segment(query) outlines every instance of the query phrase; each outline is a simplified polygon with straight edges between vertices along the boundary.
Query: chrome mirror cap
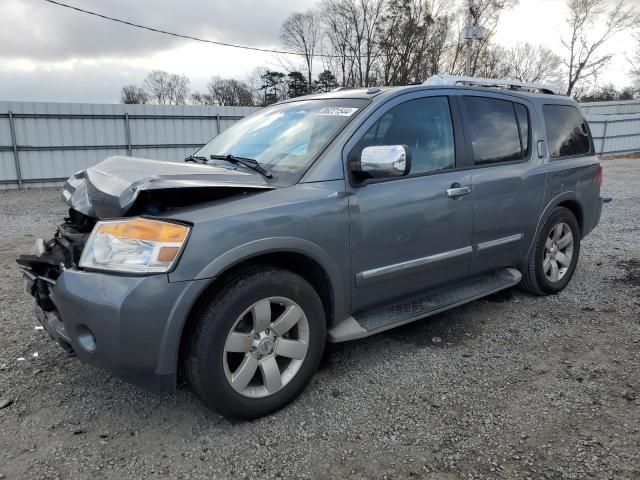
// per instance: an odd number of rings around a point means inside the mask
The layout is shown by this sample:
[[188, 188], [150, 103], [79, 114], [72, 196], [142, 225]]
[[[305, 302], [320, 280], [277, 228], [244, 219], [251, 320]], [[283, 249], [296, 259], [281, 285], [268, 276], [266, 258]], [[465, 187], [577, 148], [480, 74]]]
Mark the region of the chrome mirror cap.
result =
[[402, 145], [385, 145], [383, 146], [370, 146], [363, 149], [359, 161], [354, 162], [352, 169], [355, 173], [360, 173], [369, 178], [379, 178], [408, 175], [411, 165], [409, 148]]

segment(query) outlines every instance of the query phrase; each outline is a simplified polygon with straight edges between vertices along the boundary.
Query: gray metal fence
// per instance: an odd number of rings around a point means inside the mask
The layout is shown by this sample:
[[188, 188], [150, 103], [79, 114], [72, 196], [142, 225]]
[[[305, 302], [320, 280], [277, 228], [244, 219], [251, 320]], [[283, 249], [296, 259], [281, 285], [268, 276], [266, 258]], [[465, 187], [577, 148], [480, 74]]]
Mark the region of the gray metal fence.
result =
[[[113, 155], [129, 155], [167, 160], [181, 160], [233, 123], [256, 109], [251, 107], [119, 105], [66, 103], [16, 102], [0, 102], [0, 189], [27, 186], [38, 186], [61, 182], [74, 173]], [[597, 154], [607, 154], [640, 151], [640, 99], [622, 102], [584, 103], [581, 107], [590, 124]]]
[[180, 160], [200, 147], [230, 125], [257, 109], [250, 107], [119, 105], [23, 102], [0, 102], [0, 189], [36, 185], [44, 185], [61, 182], [74, 173], [113, 155], [124, 155], [154, 158], [166, 160]]
[[631, 100], [629, 101], [603, 102], [585, 103], [581, 104], [581, 108], [587, 119], [594, 139], [595, 151], [600, 154], [619, 154], [640, 151], [640, 100]]

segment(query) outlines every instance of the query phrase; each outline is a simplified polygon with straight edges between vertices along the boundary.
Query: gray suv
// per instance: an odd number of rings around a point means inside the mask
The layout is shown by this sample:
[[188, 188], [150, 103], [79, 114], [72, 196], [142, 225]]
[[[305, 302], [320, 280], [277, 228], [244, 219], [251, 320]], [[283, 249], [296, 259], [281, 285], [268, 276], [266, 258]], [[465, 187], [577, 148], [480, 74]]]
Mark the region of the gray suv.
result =
[[69, 178], [62, 192], [70, 212], [51, 240], [37, 242], [37, 253], [19, 257], [26, 291], [35, 297], [37, 315], [48, 332], [68, 353], [155, 392], [172, 392], [182, 378], [207, 405], [229, 418], [252, 419], [286, 406], [305, 387], [318, 367], [326, 341], [340, 342], [362, 338], [454, 307], [516, 285], [539, 296], [558, 293], [569, 283], [578, 262], [581, 239], [597, 225], [600, 217], [602, 172], [587, 124], [574, 101], [540, 86], [486, 80], [440, 77], [423, 85], [392, 88], [348, 89], [290, 100], [262, 109], [232, 126], [182, 163], [114, 156]]

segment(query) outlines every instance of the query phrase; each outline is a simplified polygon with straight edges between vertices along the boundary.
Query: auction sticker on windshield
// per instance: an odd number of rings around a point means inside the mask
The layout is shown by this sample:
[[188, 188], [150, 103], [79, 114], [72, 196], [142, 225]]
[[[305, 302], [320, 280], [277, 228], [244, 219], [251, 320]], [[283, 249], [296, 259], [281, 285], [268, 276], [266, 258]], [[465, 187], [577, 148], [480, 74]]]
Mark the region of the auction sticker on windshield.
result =
[[344, 107], [325, 107], [320, 110], [319, 115], [341, 116], [350, 116], [358, 110], [358, 108]]

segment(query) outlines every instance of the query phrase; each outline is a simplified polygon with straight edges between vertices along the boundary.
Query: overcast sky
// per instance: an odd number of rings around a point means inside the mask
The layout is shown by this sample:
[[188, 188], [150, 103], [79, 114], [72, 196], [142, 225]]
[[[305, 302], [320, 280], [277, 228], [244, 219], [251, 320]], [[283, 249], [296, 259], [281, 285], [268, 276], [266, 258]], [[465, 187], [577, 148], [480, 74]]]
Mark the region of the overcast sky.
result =
[[[132, 28], [83, 14], [38, 0], [0, 0], [0, 100], [118, 103], [121, 85], [140, 84], [149, 71], [157, 69], [186, 74], [191, 80], [191, 90], [202, 90], [210, 76], [245, 78], [255, 67], [262, 66], [281, 69], [282, 59], [274, 55], [199, 43]], [[279, 31], [282, 21], [293, 11], [303, 10], [315, 4], [314, 0], [68, 0], [66, 3], [145, 25], [211, 39], [254, 46], [280, 48]], [[522, 41], [545, 45], [562, 54], [560, 38], [564, 31], [565, 0], [521, 0], [516, 8], [502, 14], [496, 41], [507, 46]], [[601, 77], [600, 83], [612, 82], [619, 86], [630, 84], [628, 58], [632, 58], [634, 45], [631, 33], [619, 35], [608, 47], [615, 55], [614, 60]]]

